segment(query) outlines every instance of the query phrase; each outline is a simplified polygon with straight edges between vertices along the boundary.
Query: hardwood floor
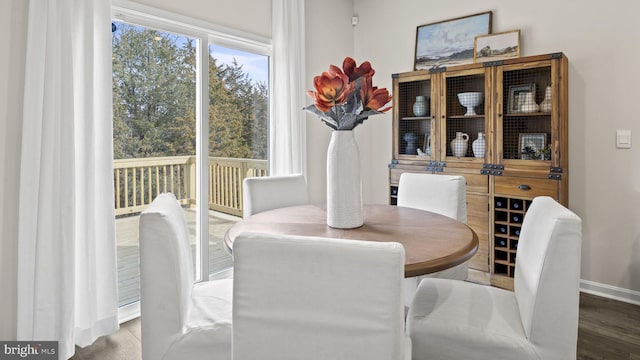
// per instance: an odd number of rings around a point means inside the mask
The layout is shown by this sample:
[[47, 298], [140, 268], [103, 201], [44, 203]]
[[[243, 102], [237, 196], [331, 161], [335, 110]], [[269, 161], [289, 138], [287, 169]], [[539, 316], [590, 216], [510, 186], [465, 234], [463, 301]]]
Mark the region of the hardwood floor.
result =
[[627, 359], [640, 360], [640, 306], [621, 302], [583, 293], [580, 299], [580, 311], [578, 341], [578, 359]]
[[[592, 295], [581, 293], [578, 341], [578, 359], [583, 360], [605, 359], [610, 360], [640, 360], [640, 306], [625, 303]], [[140, 319], [135, 319], [121, 325], [121, 329], [115, 334], [98, 339], [93, 345], [82, 349], [77, 348], [73, 360], [141, 360], [141, 344]]]

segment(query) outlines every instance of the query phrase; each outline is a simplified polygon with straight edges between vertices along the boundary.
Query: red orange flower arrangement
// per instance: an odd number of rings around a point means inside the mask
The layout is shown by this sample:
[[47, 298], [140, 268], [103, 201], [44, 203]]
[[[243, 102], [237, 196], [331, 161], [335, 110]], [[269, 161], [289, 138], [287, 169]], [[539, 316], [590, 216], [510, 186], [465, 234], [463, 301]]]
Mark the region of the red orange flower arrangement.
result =
[[331, 64], [329, 70], [314, 78], [315, 91], [311, 90], [306, 93], [316, 102], [303, 109], [317, 115], [329, 126], [335, 130], [351, 130], [360, 124], [370, 116], [384, 113], [391, 108], [391, 96], [386, 88], [379, 88], [372, 85], [372, 78], [375, 72], [368, 61], [363, 62], [358, 68], [354, 59], [346, 57], [343, 62], [342, 69]]

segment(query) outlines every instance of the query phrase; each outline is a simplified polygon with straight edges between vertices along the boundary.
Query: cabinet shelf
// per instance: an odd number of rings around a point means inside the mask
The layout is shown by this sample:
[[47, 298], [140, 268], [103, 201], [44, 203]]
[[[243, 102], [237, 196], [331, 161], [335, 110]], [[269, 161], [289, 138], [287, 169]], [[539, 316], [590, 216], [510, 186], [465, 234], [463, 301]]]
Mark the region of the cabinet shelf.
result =
[[455, 115], [447, 116], [447, 119], [470, 119], [468, 120], [477, 119], [484, 119], [485, 117], [484, 113], [479, 115], [472, 115], [468, 116], [464, 115]]
[[414, 117], [408, 116], [410, 117], [403, 117], [399, 120], [405, 121], [426, 120], [432, 120], [432, 117], [430, 116], [417, 117], [413, 116]]
[[509, 266], [512, 265], [512, 264], [505, 260], [495, 260], [494, 262], [497, 264], [505, 265]]
[[542, 117], [549, 116], [552, 114], [550, 113], [538, 112], [535, 112], [531, 113], [508, 113], [504, 114], [505, 116], [512, 117]]

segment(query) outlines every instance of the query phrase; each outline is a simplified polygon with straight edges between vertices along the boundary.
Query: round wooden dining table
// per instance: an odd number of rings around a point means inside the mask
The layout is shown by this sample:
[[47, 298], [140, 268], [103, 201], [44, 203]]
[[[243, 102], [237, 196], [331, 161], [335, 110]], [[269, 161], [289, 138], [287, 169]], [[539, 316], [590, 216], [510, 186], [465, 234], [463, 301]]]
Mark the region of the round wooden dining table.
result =
[[232, 252], [234, 239], [242, 232], [251, 232], [359, 240], [388, 242], [393, 241], [402, 244], [405, 249], [405, 277], [419, 276], [443, 270], [460, 264], [470, 259], [478, 249], [478, 239], [476, 233], [464, 223], [436, 213], [411, 208], [388, 205], [364, 205], [364, 225], [353, 229], [340, 229], [329, 227], [326, 223], [326, 208], [314, 205], [302, 205], [275, 209], [255, 214], [231, 226], [225, 234], [224, 240], [228, 249]]

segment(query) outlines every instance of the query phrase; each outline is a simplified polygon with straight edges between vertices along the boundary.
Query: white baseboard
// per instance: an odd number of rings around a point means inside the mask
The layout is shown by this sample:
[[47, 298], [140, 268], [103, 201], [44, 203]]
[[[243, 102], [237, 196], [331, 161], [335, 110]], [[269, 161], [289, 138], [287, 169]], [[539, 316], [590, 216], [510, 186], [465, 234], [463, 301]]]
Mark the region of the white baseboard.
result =
[[586, 293], [620, 301], [633, 304], [640, 305], [640, 292], [638, 291], [613, 286], [586, 280], [580, 280], [580, 290]]

